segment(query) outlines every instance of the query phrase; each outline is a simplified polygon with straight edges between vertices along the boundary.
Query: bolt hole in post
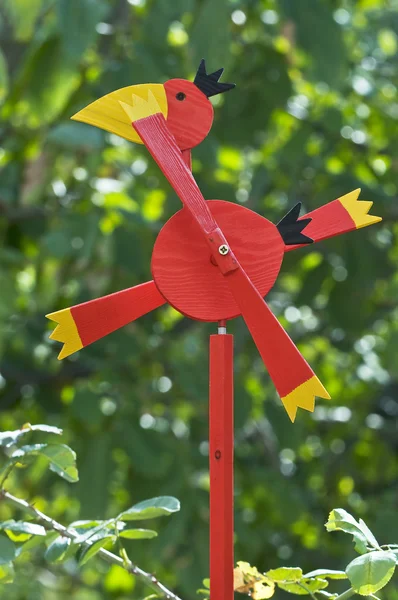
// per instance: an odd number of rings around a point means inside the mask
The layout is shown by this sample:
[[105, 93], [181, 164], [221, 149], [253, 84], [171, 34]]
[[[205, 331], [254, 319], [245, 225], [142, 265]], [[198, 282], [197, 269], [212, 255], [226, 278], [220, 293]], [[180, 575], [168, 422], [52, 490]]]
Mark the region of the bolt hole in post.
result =
[[233, 436], [234, 432], [233, 419], [233, 335], [227, 334], [226, 321], [218, 322], [218, 333], [210, 336], [210, 369], [209, 438], [210, 496], [210, 600], [233, 600], [234, 596], [233, 585], [233, 574], [234, 560], [233, 537], [234, 524], [233, 511]]

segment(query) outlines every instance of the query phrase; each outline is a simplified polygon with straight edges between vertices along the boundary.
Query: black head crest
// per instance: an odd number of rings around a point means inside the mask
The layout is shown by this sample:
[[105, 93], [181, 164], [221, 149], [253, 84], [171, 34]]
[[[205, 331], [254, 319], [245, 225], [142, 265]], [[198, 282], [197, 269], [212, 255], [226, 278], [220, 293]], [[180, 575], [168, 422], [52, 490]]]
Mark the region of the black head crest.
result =
[[203, 58], [200, 63], [199, 67], [194, 80], [194, 84], [208, 97], [209, 97], [225, 92], [234, 88], [236, 84], [228, 83], [224, 83], [218, 82], [224, 70], [225, 69], [221, 68], [211, 74], [207, 74], [206, 69], [205, 61]]

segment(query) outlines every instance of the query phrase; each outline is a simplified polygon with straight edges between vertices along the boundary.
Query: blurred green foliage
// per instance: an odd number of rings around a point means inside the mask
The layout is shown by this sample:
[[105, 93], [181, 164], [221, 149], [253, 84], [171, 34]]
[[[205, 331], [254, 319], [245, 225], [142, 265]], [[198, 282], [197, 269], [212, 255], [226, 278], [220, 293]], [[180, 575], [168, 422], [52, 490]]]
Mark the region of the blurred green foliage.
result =
[[[33, 0], [2, 0], [0, 4], [0, 287], [0, 373], [1, 399], [0, 430], [14, 430], [26, 422], [45, 422], [64, 428], [66, 443], [77, 449], [80, 482], [72, 488], [49, 472], [44, 479], [42, 462], [9, 478], [9, 491], [28, 498], [60, 522], [110, 517], [144, 498], [169, 494], [181, 499], [181, 512], [160, 528], [159, 539], [131, 542], [131, 559], [156, 575], [184, 598], [192, 598], [208, 573], [207, 357], [208, 337], [215, 327], [183, 318], [165, 307], [60, 363], [56, 359], [59, 345], [48, 340], [50, 329], [44, 314], [149, 280], [151, 250], [159, 229], [181, 204], [143, 148], [69, 119], [77, 110], [106, 93], [126, 85], [193, 76], [203, 55], [210, 69], [226, 68], [225, 81], [236, 81], [237, 89], [216, 99], [215, 124], [207, 139], [193, 152], [193, 171], [205, 196], [243, 203], [276, 223], [297, 200], [309, 211], [359, 186], [362, 198], [376, 201], [372, 213], [383, 216], [385, 222], [287, 255], [277, 283], [267, 299], [333, 397], [330, 402], [319, 401], [314, 415], [302, 412], [291, 426], [241, 318], [229, 324], [236, 345], [236, 560], [248, 561], [264, 571], [289, 563], [311, 570], [323, 565], [339, 570], [351, 559], [351, 543], [324, 533], [324, 516], [337, 505], [367, 519], [380, 542], [398, 538], [396, 512], [398, 387], [396, 361], [398, 342], [397, 216], [398, 76], [397, 64], [398, 0]], [[48, 566], [38, 554], [36, 562], [21, 566], [15, 583], [0, 593], [8, 600], [125, 600], [144, 596], [138, 583], [93, 560], [80, 572]], [[18, 518], [5, 503], [0, 504], [0, 520]], [[398, 592], [391, 584], [384, 597], [395, 600]]]

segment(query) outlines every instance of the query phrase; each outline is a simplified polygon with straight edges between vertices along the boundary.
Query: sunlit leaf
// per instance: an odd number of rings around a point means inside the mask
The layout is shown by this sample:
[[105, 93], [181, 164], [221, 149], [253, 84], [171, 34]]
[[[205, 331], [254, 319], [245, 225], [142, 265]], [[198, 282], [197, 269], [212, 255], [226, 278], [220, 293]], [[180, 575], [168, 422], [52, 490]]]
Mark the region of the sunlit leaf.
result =
[[34, 523], [30, 522], [9, 520], [2, 523], [0, 523], [0, 530], [3, 530], [7, 532], [22, 533], [38, 536], [46, 536], [46, 532], [45, 528], [41, 525]]
[[24, 463], [32, 457], [40, 455], [48, 459], [49, 463], [50, 469], [69, 482], [74, 482], [78, 481], [78, 473], [76, 467], [76, 453], [64, 444], [35, 444], [24, 446], [14, 451], [12, 455], [12, 460], [19, 462]]
[[83, 546], [80, 552], [78, 552], [77, 557], [80, 565], [82, 566], [88, 562], [92, 558], [103, 548], [107, 548], [108, 549], [113, 546], [116, 540], [116, 536], [108, 535], [108, 536], [98, 540], [90, 546]]
[[46, 551], [45, 555], [45, 559], [49, 562], [61, 562], [66, 555], [67, 551], [71, 544], [71, 539], [63, 536], [59, 536], [49, 545]]
[[119, 532], [119, 537], [126, 539], [151, 539], [158, 536], [156, 531], [144, 529], [126, 529]]
[[347, 578], [347, 574], [343, 571], [327, 569], [318, 569], [307, 573], [303, 576], [306, 578], [313, 578], [330, 579], [334, 579], [338, 580]]
[[279, 567], [281, 568], [274, 569], [267, 571], [266, 575], [276, 582], [288, 581], [291, 582], [299, 581], [303, 575], [302, 569], [294, 567]]
[[4, 564], [0, 564], [0, 583], [3, 584], [9, 584], [13, 582], [14, 580], [15, 575], [13, 563], [9, 562], [11, 563]]
[[343, 531], [352, 534], [355, 542], [355, 549], [359, 552], [364, 554], [367, 550], [367, 543], [375, 548], [380, 548], [372, 533], [363, 521], [358, 522], [353, 516], [343, 509], [334, 509], [329, 515], [328, 521], [325, 526], [328, 531]]
[[120, 514], [118, 518], [125, 521], [151, 519], [161, 516], [168, 516], [180, 510], [180, 503], [176, 498], [168, 496], [162, 496], [143, 501], [137, 504]]
[[394, 574], [396, 563], [396, 557], [392, 552], [386, 551], [374, 551], [358, 557], [351, 562], [346, 568], [346, 572], [353, 588], [360, 595], [368, 596], [383, 588], [390, 580]]

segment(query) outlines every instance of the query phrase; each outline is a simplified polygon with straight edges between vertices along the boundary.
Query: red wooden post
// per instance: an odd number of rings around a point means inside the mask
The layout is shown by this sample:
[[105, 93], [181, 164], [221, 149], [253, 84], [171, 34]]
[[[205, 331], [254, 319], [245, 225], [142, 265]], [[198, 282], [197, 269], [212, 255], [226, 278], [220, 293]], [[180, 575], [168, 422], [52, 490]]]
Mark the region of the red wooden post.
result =
[[233, 600], [234, 595], [233, 584], [234, 554], [233, 543], [234, 525], [233, 502], [233, 442], [234, 436], [233, 413], [233, 336], [226, 334], [225, 323], [220, 323], [219, 334], [210, 336], [210, 360], [209, 431], [210, 495], [210, 594], [211, 600]]

